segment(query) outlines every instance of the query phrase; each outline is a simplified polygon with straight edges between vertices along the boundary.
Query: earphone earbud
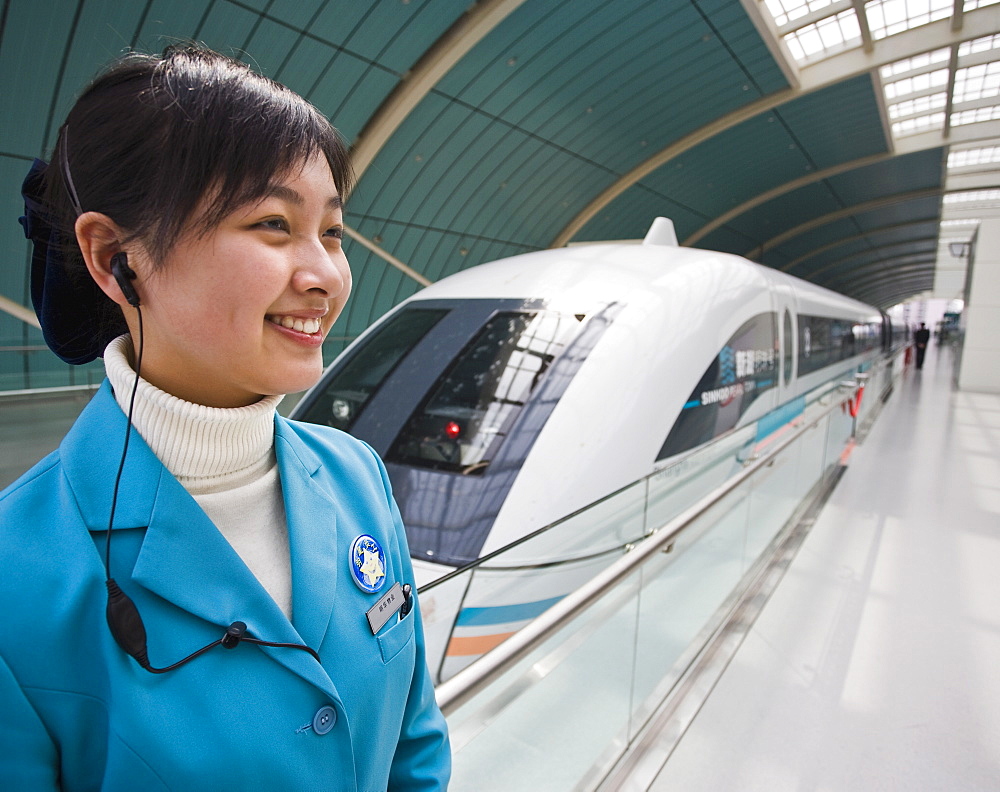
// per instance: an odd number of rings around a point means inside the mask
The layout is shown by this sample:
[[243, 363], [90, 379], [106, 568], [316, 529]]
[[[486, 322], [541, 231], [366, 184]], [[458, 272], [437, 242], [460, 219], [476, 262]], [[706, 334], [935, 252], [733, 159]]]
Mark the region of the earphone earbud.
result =
[[137, 274], [129, 266], [127, 262], [127, 254], [124, 252], [118, 252], [112, 256], [111, 263], [111, 270], [114, 277], [127, 301], [132, 306], [137, 308], [140, 304], [140, 299], [131, 281], [137, 279]]

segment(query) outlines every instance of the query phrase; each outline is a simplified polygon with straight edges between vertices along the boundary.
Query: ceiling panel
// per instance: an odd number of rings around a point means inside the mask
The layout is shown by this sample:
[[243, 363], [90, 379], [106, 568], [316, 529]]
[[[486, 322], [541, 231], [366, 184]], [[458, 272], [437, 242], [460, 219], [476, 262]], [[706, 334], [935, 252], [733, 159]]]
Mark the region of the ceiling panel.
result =
[[[346, 210], [349, 223], [432, 281], [499, 256], [545, 247], [571, 225], [575, 241], [641, 238], [657, 214], [672, 218], [681, 240], [741, 212], [697, 241], [698, 246], [743, 254], [764, 243], [763, 263], [851, 288], [843, 276], [859, 266], [865, 278], [853, 286], [880, 297], [922, 285], [929, 277], [916, 257], [933, 255], [947, 152], [942, 144], [802, 185], [810, 174], [890, 151], [872, 72], [846, 76], [738, 122], [745, 107], [789, 88], [783, 72], [739, 0], [524, 0], [464, 53], [415, 104], [363, 174]], [[414, 89], [413, 72], [430, 51], [448, 58], [449, 28], [505, 4], [447, 0], [162, 0], [5, 0], [0, 21], [0, 179], [10, 212], [17, 212], [17, 190], [30, 159], [51, 147], [56, 125], [96, 69], [130, 46], [156, 52], [170, 41], [196, 39], [237, 56], [310, 98], [351, 141], [380, 120], [387, 98]], [[357, 288], [337, 333], [353, 335], [420, 286], [356, 243], [347, 243]], [[17, 265], [0, 279], [2, 293], [20, 302], [27, 301], [27, 268]], [[25, 260], [27, 248], [16, 227], [0, 231], [8, 262]], [[931, 195], [861, 212], [869, 201], [924, 190]], [[15, 320], [0, 315], [0, 335], [32, 336]], [[818, 217], [827, 221], [782, 239]], [[687, 144], [705, 129], [714, 130], [697, 145]], [[757, 199], [768, 190], [782, 192], [764, 203]]]
[[882, 124], [875, 92], [869, 75], [862, 75], [806, 95], [785, 104], [777, 111], [781, 118], [803, 147], [807, 149], [816, 169], [822, 170], [841, 163], [888, 151], [888, 144]]
[[[817, 217], [833, 213], [845, 208], [843, 204], [824, 182], [810, 184], [776, 198], [745, 213], [727, 225], [749, 237], [756, 239], [760, 245]], [[753, 251], [746, 250], [745, 255]]]
[[575, 241], [599, 241], [643, 238], [655, 217], [662, 216], [672, 220], [679, 240], [691, 229], [699, 227], [705, 223], [706, 216], [695, 212], [659, 192], [654, 192], [640, 183], [628, 190], [609, 207], [594, 218], [577, 237]]
[[807, 170], [808, 161], [794, 139], [772, 112], [758, 116], [712, 138], [675, 159], [645, 179], [643, 183], [661, 194], [683, 199], [684, 204], [711, 219], [758, 194], [799, 177]]
[[825, 181], [846, 205], [853, 205], [881, 197], [924, 189], [935, 188], [939, 189], [943, 186], [944, 168], [944, 154], [942, 149], [934, 148], [899, 156], [829, 178]]

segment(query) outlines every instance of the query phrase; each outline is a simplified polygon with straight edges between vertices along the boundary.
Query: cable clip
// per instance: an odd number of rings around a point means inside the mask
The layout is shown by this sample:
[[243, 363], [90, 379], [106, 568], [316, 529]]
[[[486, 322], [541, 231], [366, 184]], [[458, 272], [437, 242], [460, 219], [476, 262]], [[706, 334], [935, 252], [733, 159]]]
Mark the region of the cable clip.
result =
[[241, 642], [247, 629], [247, 625], [239, 620], [231, 624], [227, 630], [225, 635], [221, 640], [221, 645], [227, 649], [233, 649]]

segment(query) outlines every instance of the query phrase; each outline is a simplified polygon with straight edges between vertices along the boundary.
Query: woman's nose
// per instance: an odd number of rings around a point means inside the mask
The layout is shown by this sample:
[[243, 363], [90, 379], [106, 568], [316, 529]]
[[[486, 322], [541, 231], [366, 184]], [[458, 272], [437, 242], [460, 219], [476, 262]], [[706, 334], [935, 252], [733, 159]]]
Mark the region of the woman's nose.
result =
[[319, 290], [329, 299], [335, 299], [350, 287], [350, 274], [348, 262], [342, 249], [330, 250], [318, 241], [314, 244], [308, 244], [300, 257], [293, 280], [297, 289], [303, 292]]

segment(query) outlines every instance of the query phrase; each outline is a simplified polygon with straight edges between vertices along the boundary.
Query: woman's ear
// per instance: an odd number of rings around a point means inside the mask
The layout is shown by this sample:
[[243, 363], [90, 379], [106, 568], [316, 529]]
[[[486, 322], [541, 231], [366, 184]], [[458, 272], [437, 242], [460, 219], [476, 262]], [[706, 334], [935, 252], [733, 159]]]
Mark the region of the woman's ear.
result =
[[84, 213], [77, 218], [75, 226], [76, 237], [89, 273], [100, 288], [110, 299], [124, 308], [129, 301], [117, 282], [112, 270], [112, 257], [123, 252], [124, 231], [108, 216], [98, 212], [89, 211]]

